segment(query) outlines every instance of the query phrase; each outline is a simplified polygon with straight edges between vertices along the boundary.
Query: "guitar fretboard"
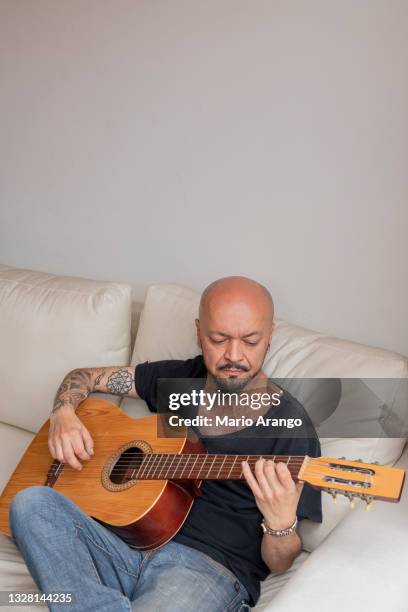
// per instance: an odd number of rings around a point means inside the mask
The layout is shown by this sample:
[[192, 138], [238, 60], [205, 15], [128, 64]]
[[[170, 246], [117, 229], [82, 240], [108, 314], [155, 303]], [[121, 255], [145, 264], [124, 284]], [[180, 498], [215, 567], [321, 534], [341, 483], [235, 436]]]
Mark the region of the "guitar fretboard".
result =
[[190, 480], [239, 480], [244, 478], [242, 468], [242, 461], [247, 461], [253, 472], [257, 460], [262, 457], [266, 460], [271, 460], [275, 462], [282, 462], [286, 464], [292, 476], [295, 480], [304, 461], [305, 456], [256, 455], [195, 454], [166, 454], [152, 453], [141, 456], [139, 463], [126, 478], [130, 479], [145, 480], [168, 480], [173, 479]]

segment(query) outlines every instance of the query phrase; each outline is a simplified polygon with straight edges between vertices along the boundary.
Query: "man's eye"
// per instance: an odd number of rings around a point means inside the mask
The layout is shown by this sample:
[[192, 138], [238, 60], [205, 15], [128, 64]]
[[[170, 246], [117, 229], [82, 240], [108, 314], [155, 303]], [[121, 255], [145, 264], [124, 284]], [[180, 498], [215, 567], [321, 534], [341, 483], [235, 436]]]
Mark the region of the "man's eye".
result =
[[249, 341], [245, 341], [246, 344], [250, 346], [256, 346], [258, 343], [258, 341], [252, 341], [254, 342]]
[[225, 339], [221, 340], [219, 340], [211, 339], [213, 343], [217, 344], [221, 344], [225, 342]]

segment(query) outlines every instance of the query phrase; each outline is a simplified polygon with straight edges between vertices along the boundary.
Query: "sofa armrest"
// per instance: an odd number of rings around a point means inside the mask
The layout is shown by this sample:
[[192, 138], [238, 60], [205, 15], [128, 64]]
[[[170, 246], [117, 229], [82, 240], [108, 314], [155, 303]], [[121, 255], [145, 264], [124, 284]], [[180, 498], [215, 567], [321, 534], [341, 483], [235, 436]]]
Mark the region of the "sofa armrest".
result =
[[[313, 612], [344, 612], [380, 611], [405, 612], [408, 608], [408, 597], [406, 587], [406, 569], [408, 561], [408, 482], [399, 503], [375, 502], [373, 507], [369, 512], [365, 512], [365, 504], [357, 502], [356, 509], [349, 514], [307, 559], [266, 608], [264, 612], [298, 612], [300, 609]], [[403, 455], [396, 465], [408, 470], [408, 449], [406, 445]]]

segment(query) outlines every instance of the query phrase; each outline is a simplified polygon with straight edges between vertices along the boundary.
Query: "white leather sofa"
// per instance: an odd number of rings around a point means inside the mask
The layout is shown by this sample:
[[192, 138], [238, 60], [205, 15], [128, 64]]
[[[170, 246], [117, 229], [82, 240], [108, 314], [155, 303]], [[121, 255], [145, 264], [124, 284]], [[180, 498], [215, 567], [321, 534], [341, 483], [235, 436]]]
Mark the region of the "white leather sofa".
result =
[[[48, 418], [56, 390], [64, 375], [75, 367], [118, 365], [169, 358], [185, 359], [198, 354], [193, 321], [196, 315], [199, 295], [191, 289], [176, 285], [156, 285], [148, 289], [143, 307], [132, 300], [131, 284], [104, 282], [58, 276], [0, 265], [0, 490], [4, 487], [21, 455], [43, 422]], [[271, 576], [262, 584], [262, 595], [255, 611], [294, 612], [300, 609], [313, 612], [370, 611], [406, 612], [408, 605], [405, 569], [408, 563], [408, 495], [406, 489], [399, 504], [377, 502], [369, 513], [360, 501], [352, 512], [342, 496], [334, 506], [330, 496], [323, 494], [323, 522], [319, 525], [303, 520], [300, 529], [304, 549], [290, 570], [281, 576]], [[265, 361], [265, 371], [274, 377], [323, 378], [384, 378], [407, 379], [408, 369], [407, 357], [330, 337], [278, 320], [270, 350]], [[404, 437], [387, 438], [379, 429], [375, 437], [322, 438], [322, 455], [355, 458], [408, 468], [408, 448]], [[0, 534], [0, 590], [32, 590], [36, 588], [18, 551], [10, 537]], [[148, 411], [143, 401], [108, 396], [135, 419]], [[374, 415], [375, 410], [356, 402], [351, 404], [356, 436], [362, 431], [359, 427]], [[313, 406], [313, 394], [304, 400]], [[404, 403], [400, 408], [401, 414], [408, 410]]]

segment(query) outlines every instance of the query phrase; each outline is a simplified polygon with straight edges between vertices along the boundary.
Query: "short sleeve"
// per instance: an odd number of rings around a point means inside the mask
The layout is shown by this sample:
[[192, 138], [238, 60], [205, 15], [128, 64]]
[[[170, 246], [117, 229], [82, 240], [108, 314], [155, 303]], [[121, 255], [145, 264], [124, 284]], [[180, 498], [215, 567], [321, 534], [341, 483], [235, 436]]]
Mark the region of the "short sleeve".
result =
[[200, 375], [205, 375], [204, 367], [201, 355], [195, 358], [186, 360], [164, 360], [152, 362], [147, 361], [139, 364], [135, 367], [135, 386], [138, 396], [145, 401], [148, 407], [151, 412], [157, 412], [159, 408], [159, 402], [163, 398], [159, 398], [158, 387], [158, 383], [159, 379], [176, 379], [193, 378]]
[[155, 363], [150, 363], [147, 361], [137, 365], [135, 368], [135, 388], [138, 396], [147, 403], [150, 411], [155, 412], [154, 402], [150, 401], [154, 398], [155, 393], [152, 387], [156, 386], [155, 379], [156, 378], [155, 371]]

